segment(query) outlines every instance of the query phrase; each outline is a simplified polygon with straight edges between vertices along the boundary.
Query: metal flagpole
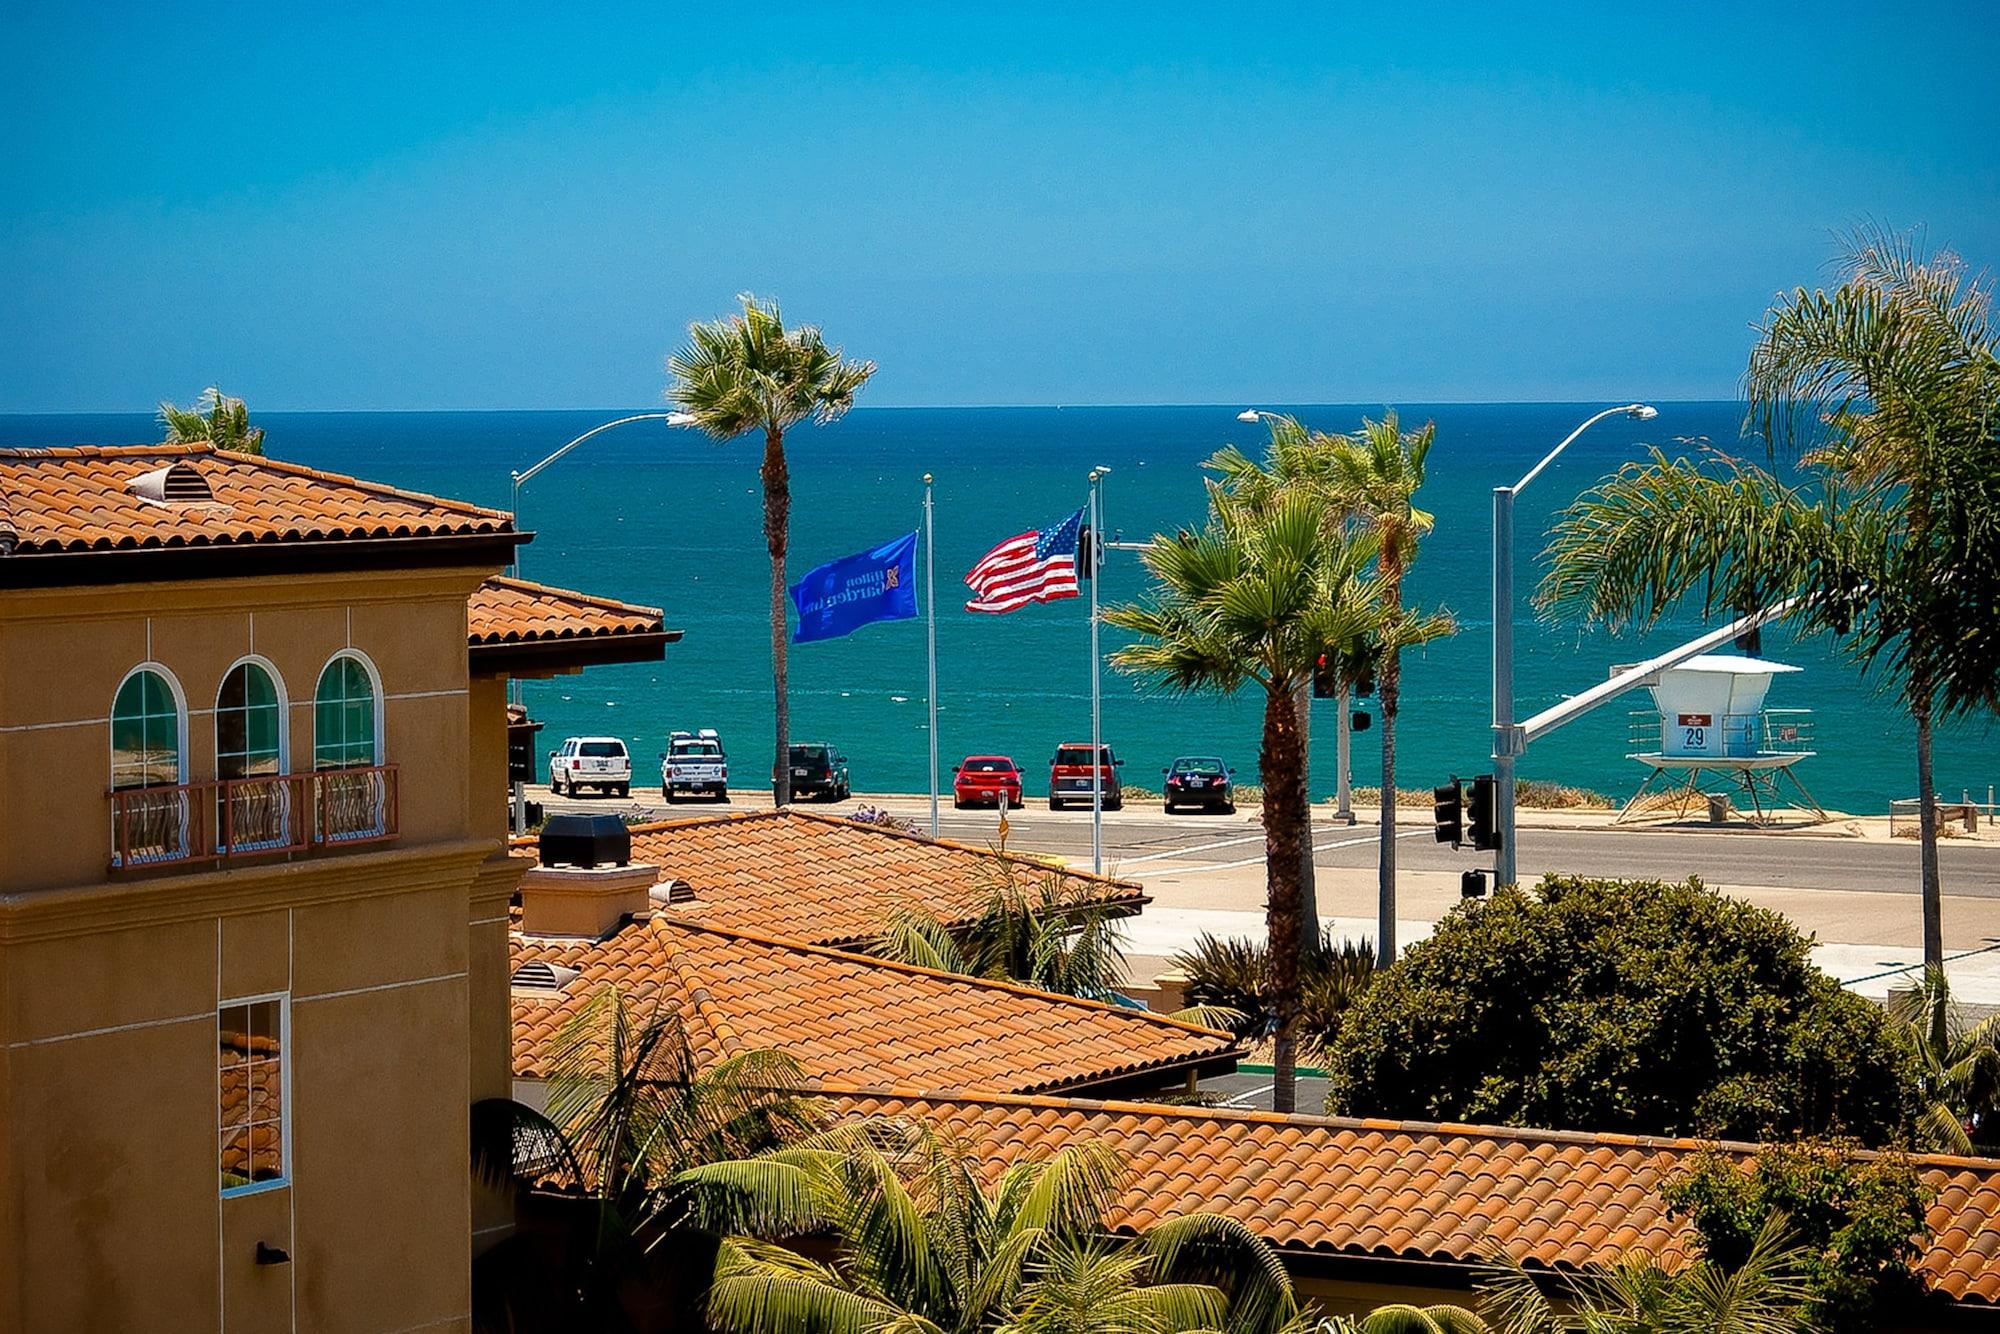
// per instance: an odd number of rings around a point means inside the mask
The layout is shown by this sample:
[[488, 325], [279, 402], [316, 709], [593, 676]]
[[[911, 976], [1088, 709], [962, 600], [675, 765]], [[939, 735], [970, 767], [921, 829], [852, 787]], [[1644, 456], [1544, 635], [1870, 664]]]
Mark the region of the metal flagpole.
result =
[[1091, 734], [1093, 819], [1092, 841], [1093, 873], [1102, 875], [1103, 755], [1101, 740], [1101, 714], [1098, 576], [1101, 572], [1101, 479], [1109, 469], [1094, 468], [1089, 475], [1090, 546], [1088, 576], [1091, 588], [1090, 621], [1092, 730]]
[[932, 493], [933, 477], [928, 473], [923, 476], [926, 573], [925, 603], [927, 619], [930, 779], [930, 805], [929, 834], [935, 840], [939, 831], [939, 777], [937, 677], [934, 576], [934, 538]]

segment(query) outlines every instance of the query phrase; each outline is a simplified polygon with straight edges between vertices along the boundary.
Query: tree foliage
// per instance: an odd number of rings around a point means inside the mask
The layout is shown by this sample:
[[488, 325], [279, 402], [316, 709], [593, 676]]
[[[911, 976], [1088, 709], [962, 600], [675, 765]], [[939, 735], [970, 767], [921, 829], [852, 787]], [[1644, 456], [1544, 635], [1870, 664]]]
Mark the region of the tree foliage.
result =
[[[1201, 934], [1189, 951], [1174, 956], [1170, 964], [1186, 976], [1185, 998], [1195, 1006], [1236, 1014], [1228, 1026], [1241, 1037], [1256, 1039], [1266, 1034], [1272, 1023], [1269, 946], [1252, 939]], [[1366, 990], [1375, 973], [1375, 954], [1369, 942], [1336, 938], [1332, 927], [1321, 927], [1313, 947], [1302, 954], [1300, 964], [1300, 1044], [1308, 1059], [1321, 1060], [1338, 1032], [1344, 1016]]]
[[914, 903], [891, 911], [874, 954], [897, 962], [975, 977], [1014, 981], [1055, 993], [1107, 1001], [1123, 981], [1121, 914], [1089, 885], [1051, 869], [1029, 881], [1010, 860], [996, 858], [982, 885], [987, 897], [979, 916], [968, 926], [953, 930], [935, 912]]
[[1770, 1146], [1748, 1165], [1721, 1151], [1704, 1154], [1662, 1189], [1669, 1206], [1694, 1224], [1704, 1259], [1731, 1270], [1748, 1263], [1767, 1228], [1781, 1227], [1788, 1243], [1798, 1250], [1815, 1320], [1829, 1334], [1858, 1334], [1875, 1329], [1922, 1294], [1913, 1267], [1930, 1232], [1924, 1217], [1931, 1194], [1908, 1161], [1896, 1156], [1858, 1158], [1846, 1144], [1822, 1143]]
[[1692, 879], [1683, 884], [1548, 877], [1534, 890], [1512, 888], [1460, 906], [1375, 982], [1349, 1015], [1329, 1057], [1330, 1107], [1349, 1114], [1624, 1132], [1762, 1139], [1844, 1132], [1878, 1145], [1907, 1134], [1915, 1090], [1914, 1057], [1880, 1009], [1841, 989], [1809, 960], [1809, 942], [1780, 915], [1717, 895]]
[[1537, 1275], [1513, 1257], [1497, 1256], [1480, 1285], [1480, 1311], [1496, 1334], [1818, 1334], [1811, 1306], [1808, 1253], [1790, 1246], [1778, 1219], [1756, 1230], [1741, 1255], [1729, 1264], [1707, 1258], [1670, 1272], [1650, 1253], [1636, 1252], [1615, 1264], [1574, 1274]]
[[[1258, 1334], [1286, 1329], [1299, 1315], [1288, 1275], [1275, 1251], [1238, 1221], [1206, 1214], [1170, 1218], [1129, 1241], [1111, 1241], [1104, 1214], [1122, 1184], [1123, 1168], [1115, 1153], [1095, 1142], [1079, 1141], [1044, 1157], [1014, 1162], [988, 1184], [979, 1159], [929, 1133], [912, 1130], [905, 1136], [851, 1141], [838, 1151], [811, 1147], [693, 1169], [681, 1178], [697, 1218], [727, 1233], [707, 1311], [713, 1325], [732, 1334], [905, 1331], [939, 1334], [1158, 1334], [1204, 1328]], [[810, 1257], [777, 1242], [811, 1236]]]
[[1915, 988], [1891, 994], [1889, 1009], [1919, 1057], [1921, 1101], [1915, 1135], [1917, 1147], [1938, 1152], [1965, 1155], [1993, 1152], [2000, 1143], [2000, 1013], [1971, 1022], [1952, 1000], [1944, 969], [1930, 968]]
[[1308, 491], [1282, 488], [1269, 504], [1235, 505], [1221, 486], [1210, 485], [1211, 513], [1201, 532], [1156, 537], [1143, 559], [1154, 582], [1142, 601], [1106, 610], [1105, 620], [1138, 636], [1112, 656], [1117, 664], [1171, 693], [1206, 691], [1229, 694], [1250, 685], [1265, 692], [1259, 764], [1264, 790], [1267, 934], [1276, 947], [1272, 969], [1274, 1104], [1282, 1112], [1294, 1109], [1299, 953], [1304, 931], [1303, 870], [1309, 828], [1303, 739], [1295, 703], [1321, 655], [1379, 635], [1384, 627], [1379, 585], [1364, 575], [1375, 548], [1328, 523], [1323, 499]]
[[264, 455], [264, 428], [250, 426], [245, 401], [225, 395], [218, 387], [210, 386], [191, 407], [183, 408], [168, 401], [161, 401], [158, 412], [166, 443], [210, 442], [220, 449], [256, 456]]
[[844, 415], [876, 368], [874, 362], [845, 359], [841, 349], [829, 346], [818, 327], [786, 327], [778, 304], [741, 293], [739, 315], [689, 326], [689, 344], [667, 360], [672, 382], [666, 394], [703, 431], [721, 441], [759, 430], [765, 439], [760, 475], [763, 492], [763, 525], [770, 565], [768, 604], [774, 692], [773, 796], [780, 806], [790, 801], [786, 566], [791, 498], [789, 467], [783, 441], [787, 429], [809, 419], [823, 424]]

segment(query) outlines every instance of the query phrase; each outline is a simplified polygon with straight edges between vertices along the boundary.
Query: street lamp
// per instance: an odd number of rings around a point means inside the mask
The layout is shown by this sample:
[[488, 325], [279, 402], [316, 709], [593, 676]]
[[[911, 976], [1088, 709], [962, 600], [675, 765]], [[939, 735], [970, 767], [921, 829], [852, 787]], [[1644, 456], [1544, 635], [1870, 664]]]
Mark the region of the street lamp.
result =
[[[513, 495], [511, 510], [518, 530], [519, 495], [522, 487], [537, 474], [595, 435], [619, 426], [639, 421], [662, 420], [672, 426], [681, 427], [695, 425], [696, 418], [684, 412], [673, 411], [635, 414], [601, 424], [578, 436], [524, 471], [516, 470], [511, 473]], [[510, 574], [519, 578], [519, 548], [517, 545]]]
[[1492, 744], [1496, 805], [1495, 889], [1516, 883], [1515, 799], [1516, 791], [1516, 760], [1525, 748], [1525, 738], [1514, 720], [1513, 641], [1514, 590], [1513, 586], [1514, 498], [1575, 440], [1597, 422], [1621, 414], [1642, 422], [1658, 416], [1656, 407], [1635, 403], [1603, 410], [1587, 419], [1534, 466], [1515, 486], [1494, 488], [1493, 575], [1492, 613], [1493, 633], [1493, 705]]

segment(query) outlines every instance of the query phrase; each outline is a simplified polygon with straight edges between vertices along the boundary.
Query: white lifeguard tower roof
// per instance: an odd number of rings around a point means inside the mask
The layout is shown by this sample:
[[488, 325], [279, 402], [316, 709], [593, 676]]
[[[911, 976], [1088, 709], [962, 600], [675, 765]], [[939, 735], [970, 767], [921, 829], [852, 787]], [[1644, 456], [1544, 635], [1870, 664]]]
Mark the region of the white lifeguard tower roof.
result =
[[1687, 660], [1667, 670], [1736, 674], [1769, 674], [1796, 672], [1804, 670], [1797, 666], [1747, 656], [1720, 654], [1703, 654]]

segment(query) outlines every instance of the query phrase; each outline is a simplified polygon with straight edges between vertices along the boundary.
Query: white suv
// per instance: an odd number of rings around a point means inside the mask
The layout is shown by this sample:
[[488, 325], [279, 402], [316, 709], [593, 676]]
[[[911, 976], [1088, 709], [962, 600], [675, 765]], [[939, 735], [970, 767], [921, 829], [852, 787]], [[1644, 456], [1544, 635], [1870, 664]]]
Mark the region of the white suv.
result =
[[632, 764], [624, 741], [614, 737], [570, 737], [549, 756], [549, 783], [552, 794], [578, 796], [584, 787], [594, 787], [618, 797], [629, 796]]

